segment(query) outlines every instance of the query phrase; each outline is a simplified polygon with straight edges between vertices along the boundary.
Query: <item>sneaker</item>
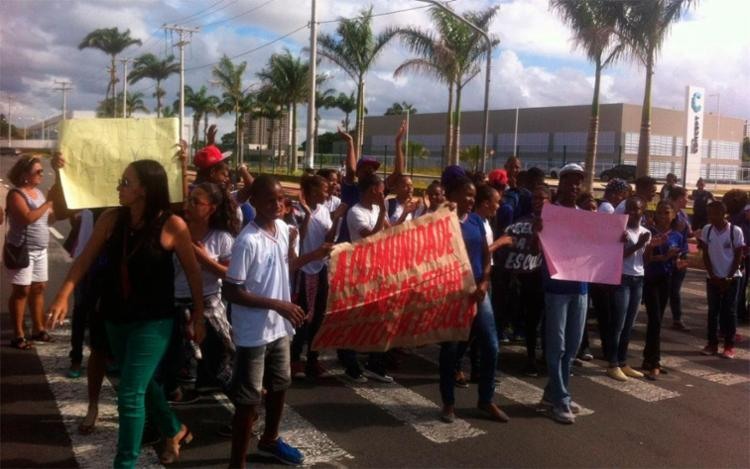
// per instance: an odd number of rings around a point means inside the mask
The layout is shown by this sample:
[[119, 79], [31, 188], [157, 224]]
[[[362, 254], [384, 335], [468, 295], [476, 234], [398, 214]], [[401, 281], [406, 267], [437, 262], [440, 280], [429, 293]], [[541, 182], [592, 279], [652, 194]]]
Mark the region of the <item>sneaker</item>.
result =
[[629, 378], [625, 375], [620, 367], [609, 367], [606, 371], [607, 376], [618, 381], [622, 382], [626, 382]]
[[296, 466], [302, 465], [304, 461], [304, 456], [298, 449], [287, 444], [280, 436], [274, 443], [265, 443], [259, 440], [258, 447], [258, 453], [265, 456], [272, 457], [284, 464]]
[[363, 375], [363, 373], [358, 371], [354, 372], [347, 371], [343, 374], [344, 378], [352, 383], [359, 384], [367, 383], [368, 379]]
[[376, 381], [389, 384], [394, 382], [394, 379], [390, 376], [384, 371], [367, 368], [366, 367], [363, 373], [366, 378], [372, 379]]
[[311, 363], [309, 361], [305, 368], [305, 375], [310, 379], [324, 378], [330, 376], [328, 371], [320, 362], [316, 360]]
[[735, 358], [736, 354], [733, 347], [728, 347], [726, 345], [720, 355], [722, 358], [731, 359]]
[[538, 368], [535, 363], [531, 362], [525, 366], [525, 367], [523, 371], [524, 375], [531, 377], [537, 377], [539, 376], [539, 372]]
[[679, 320], [673, 322], [672, 328], [675, 330], [686, 332], [690, 332], [692, 330], [686, 326], [681, 320]]
[[290, 363], [291, 369], [291, 375], [293, 379], [300, 379], [305, 378], [305, 365], [300, 361], [294, 361]]
[[701, 350], [701, 354], [704, 355], [708, 356], [715, 355], [718, 353], [718, 345], [714, 345], [708, 344]]
[[578, 358], [583, 361], [589, 361], [593, 360], [593, 356], [588, 349], [584, 349], [579, 353], [577, 358]]
[[560, 423], [567, 424], [571, 424], [575, 423], [575, 416], [571, 410], [569, 406], [553, 406], [551, 412], [552, 418], [556, 421]]
[[659, 367], [648, 370], [646, 370], [644, 374], [645, 378], [652, 381], [655, 381], [661, 373], [661, 371]]
[[456, 417], [455, 414], [455, 409], [453, 405], [444, 405], [440, 415], [440, 420], [446, 423], [453, 423]]
[[623, 374], [628, 377], [633, 378], [643, 378], [644, 374], [634, 369], [627, 365], [624, 366], [620, 368]]
[[578, 404], [575, 402], [571, 400], [569, 404], [569, 407], [571, 411], [574, 415], [580, 414], [582, 407]]
[[[552, 402], [547, 400], [543, 397], [538, 406], [540, 410], [551, 410], [554, 406]], [[571, 400], [568, 406], [571, 412], [575, 415], [579, 414], [582, 410], [581, 406], [575, 402]]]
[[462, 371], [457, 371], [455, 374], [455, 386], [459, 388], [468, 388], [469, 384], [464, 375]]
[[511, 341], [508, 334], [504, 331], [500, 333], [499, 342], [502, 344], [509, 344]]
[[496, 404], [492, 403], [479, 403], [477, 408], [487, 415], [491, 419], [500, 422], [506, 423], [510, 420], [507, 414], [499, 408]]
[[185, 389], [179, 388], [170, 394], [167, 400], [172, 405], [185, 405], [192, 404], [198, 401], [201, 397], [199, 393], [194, 390], [190, 389]]
[[81, 377], [82, 373], [82, 367], [80, 363], [72, 363], [67, 373], [67, 377], [72, 379], [76, 379]]

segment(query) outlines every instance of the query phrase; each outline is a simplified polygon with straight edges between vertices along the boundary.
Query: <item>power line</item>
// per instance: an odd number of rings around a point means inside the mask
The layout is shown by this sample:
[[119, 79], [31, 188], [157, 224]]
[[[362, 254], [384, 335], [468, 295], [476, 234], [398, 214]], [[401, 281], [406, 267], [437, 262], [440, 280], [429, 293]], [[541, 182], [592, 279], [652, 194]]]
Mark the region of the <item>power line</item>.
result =
[[[301, 26], [287, 33], [272, 40], [262, 44], [252, 49], [247, 50], [238, 54], [228, 57], [231, 59], [235, 59], [242, 56], [255, 52], [273, 44], [282, 40], [308, 27], [308, 23]], [[186, 68], [185, 71], [191, 71], [209, 67], [218, 64], [219, 62], [210, 63], [198, 66]]]
[[201, 26], [202, 28], [206, 28], [227, 22], [243, 16], [253, 12], [271, 3], [276, 0], [268, 0], [263, 3], [243, 12], [229, 18], [212, 22]]

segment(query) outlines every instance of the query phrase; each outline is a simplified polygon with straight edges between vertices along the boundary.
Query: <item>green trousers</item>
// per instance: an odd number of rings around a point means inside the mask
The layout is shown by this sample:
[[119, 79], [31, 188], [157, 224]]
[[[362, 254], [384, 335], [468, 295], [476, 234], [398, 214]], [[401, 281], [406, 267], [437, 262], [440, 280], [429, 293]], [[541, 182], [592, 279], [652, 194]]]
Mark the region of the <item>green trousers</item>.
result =
[[106, 327], [111, 349], [119, 366], [120, 378], [117, 391], [118, 399], [119, 429], [117, 452], [114, 462], [114, 468], [135, 468], [139, 455], [147, 410], [150, 419], [165, 437], [173, 437], [181, 430], [181, 424], [170, 408], [160, 385], [153, 380], [154, 374], [168, 346], [173, 326], [173, 319], [119, 323], [106, 322]]

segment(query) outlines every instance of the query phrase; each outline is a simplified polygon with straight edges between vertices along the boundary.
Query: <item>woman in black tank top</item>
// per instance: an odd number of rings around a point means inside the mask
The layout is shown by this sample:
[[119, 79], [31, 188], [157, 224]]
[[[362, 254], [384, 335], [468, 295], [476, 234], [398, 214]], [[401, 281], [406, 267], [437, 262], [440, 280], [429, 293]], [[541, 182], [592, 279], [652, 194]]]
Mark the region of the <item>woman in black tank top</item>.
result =
[[163, 167], [157, 161], [141, 160], [129, 164], [117, 186], [121, 207], [104, 212], [96, 223], [92, 237], [81, 255], [77, 258], [50, 309], [48, 323], [50, 327], [60, 324], [67, 314], [68, 299], [76, 284], [88, 270], [95, 258], [104, 250], [109, 260], [102, 276], [101, 308], [106, 320], [107, 336], [121, 372], [118, 394], [119, 432], [117, 453], [113, 465], [118, 468], [134, 468], [138, 458], [145, 419], [146, 400], [153, 411], [152, 419], [165, 438], [165, 447], [160, 458], [163, 464], [174, 462], [179, 456], [180, 446], [192, 440], [191, 432], [179, 422], [168, 406], [163, 391], [153, 379], [153, 375], [168, 345], [174, 321], [173, 274], [172, 253], [176, 253], [186, 273], [195, 305], [188, 332], [195, 341], [201, 342], [205, 334], [202, 303], [202, 281], [188, 231], [184, 221], [170, 213], [167, 177]]

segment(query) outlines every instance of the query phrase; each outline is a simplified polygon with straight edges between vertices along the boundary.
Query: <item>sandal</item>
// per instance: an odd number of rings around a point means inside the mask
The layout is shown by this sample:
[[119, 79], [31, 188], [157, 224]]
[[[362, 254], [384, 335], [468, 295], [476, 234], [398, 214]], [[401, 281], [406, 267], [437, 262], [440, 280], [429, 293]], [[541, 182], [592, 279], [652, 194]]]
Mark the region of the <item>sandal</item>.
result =
[[33, 344], [30, 342], [24, 337], [19, 337], [12, 340], [11, 339], [10, 346], [12, 347], [21, 350], [28, 350], [33, 348]]
[[54, 342], [54, 339], [49, 335], [47, 331], [41, 331], [32, 335], [30, 338], [32, 341], [39, 342], [49, 343]]
[[176, 462], [179, 460], [181, 447], [188, 444], [193, 441], [193, 434], [187, 427], [183, 426], [185, 433], [177, 442], [176, 447], [171, 447], [168, 440], [165, 444], [164, 450], [159, 457], [160, 463], [164, 465], [171, 464]]

